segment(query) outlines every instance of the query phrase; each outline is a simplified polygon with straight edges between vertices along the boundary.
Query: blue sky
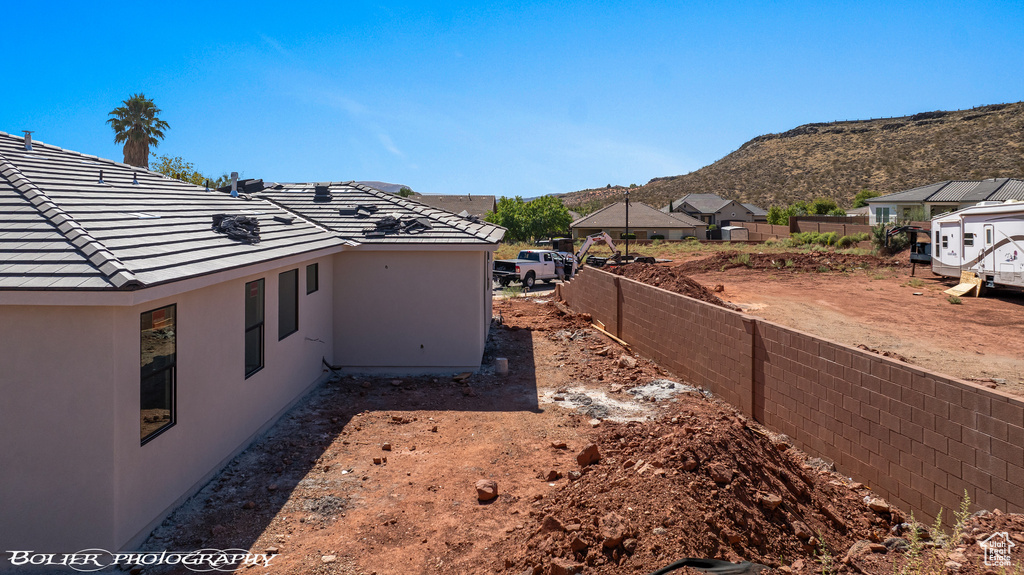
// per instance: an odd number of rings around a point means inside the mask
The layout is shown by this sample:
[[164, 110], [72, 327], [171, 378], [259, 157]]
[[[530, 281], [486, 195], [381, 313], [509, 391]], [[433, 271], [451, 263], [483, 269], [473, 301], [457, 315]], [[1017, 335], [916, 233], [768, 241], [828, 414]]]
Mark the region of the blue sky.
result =
[[200, 2], [106, 4], [18, 2], [6, 4], [6, 85], [0, 93], [0, 130], [17, 134], [30, 128], [38, 141], [121, 161], [122, 153], [105, 121], [109, 112], [136, 91], [154, 99], [171, 128], [156, 153], [181, 156], [212, 176], [231, 171], [271, 181], [378, 180], [405, 184], [422, 193], [476, 193], [526, 197], [615, 184], [645, 183], [649, 178], [687, 173], [721, 158], [751, 138], [811, 122], [891, 116], [1024, 100], [1023, 2], [608, 2], [415, 4], [258, 2], [210, 5]]

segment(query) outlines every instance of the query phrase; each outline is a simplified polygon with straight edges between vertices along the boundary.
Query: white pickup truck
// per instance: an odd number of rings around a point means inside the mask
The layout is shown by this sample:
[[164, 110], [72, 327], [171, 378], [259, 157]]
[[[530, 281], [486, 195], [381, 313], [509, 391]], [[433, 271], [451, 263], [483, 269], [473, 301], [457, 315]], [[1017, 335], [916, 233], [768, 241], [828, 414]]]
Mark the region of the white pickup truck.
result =
[[572, 254], [546, 250], [521, 250], [516, 259], [508, 260], [495, 260], [493, 268], [493, 280], [505, 287], [513, 282], [521, 282], [524, 287], [531, 288], [538, 279], [549, 283], [557, 279], [569, 279], [577, 270], [577, 263], [575, 258]]

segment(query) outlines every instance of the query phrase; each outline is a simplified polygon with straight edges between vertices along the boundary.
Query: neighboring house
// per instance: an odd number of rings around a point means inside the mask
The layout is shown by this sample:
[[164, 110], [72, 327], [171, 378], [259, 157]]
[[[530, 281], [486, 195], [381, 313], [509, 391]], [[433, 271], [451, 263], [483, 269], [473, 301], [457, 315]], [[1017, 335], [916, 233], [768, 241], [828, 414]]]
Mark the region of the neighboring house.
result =
[[[706, 236], [707, 225], [683, 213], [666, 213], [642, 203], [631, 201], [629, 205], [629, 225], [630, 233], [635, 234], [636, 239], [650, 239], [654, 236], [660, 236], [664, 239], [680, 239], [692, 236], [702, 239]], [[614, 239], [620, 239], [626, 233], [626, 215], [625, 202], [620, 202], [603, 208], [573, 222], [570, 226], [573, 238], [579, 238], [603, 231], [609, 233]]]
[[870, 225], [874, 225], [902, 220], [929, 220], [934, 216], [972, 206], [984, 201], [1024, 200], [1024, 180], [1008, 178], [994, 178], [983, 180], [965, 180], [943, 181], [896, 193], [868, 199]]
[[456, 214], [463, 214], [481, 219], [489, 212], [496, 211], [496, 198], [492, 195], [440, 195], [422, 194], [413, 198], [422, 204], [447, 211]]
[[[322, 360], [354, 372], [447, 373], [479, 369], [491, 315], [491, 259], [504, 230], [353, 183], [276, 185], [238, 198], [174, 180], [150, 171], [41, 144], [0, 132], [0, 435], [0, 540], [10, 549], [65, 551], [88, 548], [128, 549], [322, 378]], [[231, 236], [212, 230], [217, 219], [237, 224]], [[258, 244], [246, 224], [235, 215], [258, 220]]]
[[665, 206], [661, 211], [675, 214], [682, 213], [697, 219], [708, 225], [714, 225], [720, 227], [729, 225], [733, 222], [750, 222], [755, 221], [755, 216], [751, 209], [736, 201], [723, 198], [715, 194], [689, 194]]
[[767, 211], [754, 204], [750, 203], [743, 203], [742, 206], [746, 208], [750, 211], [753, 218], [752, 222], [760, 222], [762, 223], [767, 222]]

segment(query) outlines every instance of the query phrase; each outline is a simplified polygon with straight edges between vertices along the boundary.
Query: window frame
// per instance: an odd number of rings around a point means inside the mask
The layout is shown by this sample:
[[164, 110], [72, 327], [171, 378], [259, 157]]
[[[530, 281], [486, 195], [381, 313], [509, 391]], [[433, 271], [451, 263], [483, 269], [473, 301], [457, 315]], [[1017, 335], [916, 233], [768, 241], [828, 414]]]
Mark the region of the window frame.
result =
[[[254, 369], [245, 371], [245, 378], [247, 379], [262, 370], [265, 366], [265, 325], [266, 321], [265, 312], [265, 281], [263, 277], [262, 278], [245, 283], [245, 298], [244, 302], [248, 300], [251, 288], [254, 284], [258, 285], [259, 290], [260, 310], [260, 319], [256, 322], [250, 325], [247, 306], [245, 310], [245, 320], [244, 324], [245, 330], [245, 342], [248, 342], [249, 332], [259, 330], [259, 359], [258, 364]], [[250, 363], [248, 355], [249, 349], [246, 344], [244, 348], [245, 358], [244, 364], [246, 369]]]
[[[177, 337], [178, 333], [176, 304], [170, 304], [140, 313], [140, 405], [140, 446], [145, 445], [176, 425], [177, 400], [176, 396], [177, 382], [176, 378], [177, 372]], [[144, 367], [141, 363], [143, 350], [142, 345], [143, 322], [146, 315], [150, 315], [150, 324], [154, 322], [151, 314], [167, 309], [171, 310], [173, 336], [173, 351], [170, 363], [163, 367], [154, 371], [147, 376], [143, 376], [142, 370]], [[151, 378], [168, 371], [170, 376], [169, 390], [165, 389], [170, 415], [167, 423], [151, 431], [146, 435], [142, 436], [142, 422], [141, 417], [143, 397], [142, 385], [145, 377]]]
[[319, 277], [318, 262], [306, 266], [306, 295], [314, 293], [319, 290]]
[[974, 238], [975, 234], [971, 232], [966, 232], [968, 233], [964, 233], [963, 237], [964, 247], [974, 247]]
[[[299, 284], [298, 268], [279, 273], [278, 298], [278, 342], [299, 331]], [[293, 323], [286, 325], [286, 312], [289, 312], [293, 317]], [[287, 294], [285, 288], [286, 284], [290, 288], [292, 297], [286, 300]], [[293, 280], [288, 280], [285, 278], [290, 275], [293, 275]], [[286, 328], [291, 328], [290, 331], [284, 332]]]

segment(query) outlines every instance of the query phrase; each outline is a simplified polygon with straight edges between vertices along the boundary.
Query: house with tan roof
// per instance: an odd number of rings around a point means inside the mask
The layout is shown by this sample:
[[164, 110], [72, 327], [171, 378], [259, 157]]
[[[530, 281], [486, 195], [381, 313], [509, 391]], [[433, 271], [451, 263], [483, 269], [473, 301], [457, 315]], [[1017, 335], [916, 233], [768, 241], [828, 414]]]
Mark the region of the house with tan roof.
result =
[[[665, 213], [640, 202], [629, 201], [629, 231], [638, 239], [665, 239], [674, 240], [689, 237], [705, 238], [707, 229], [706, 224], [683, 213]], [[605, 232], [617, 239], [622, 238], [626, 232], [626, 202], [618, 202], [576, 220], [570, 226], [573, 238], [582, 238], [595, 233]]]
[[[707, 224], [722, 227], [727, 226], [734, 222], [741, 222], [766, 221], [767, 212], [754, 206], [727, 199], [712, 193], [703, 194], [689, 194], [670, 203], [661, 210], [665, 212], [675, 214], [686, 214]], [[762, 221], [759, 216], [764, 218]]]
[[249, 183], [237, 194], [204, 189], [150, 171], [0, 132], [0, 390], [0, 539], [8, 548], [64, 551], [87, 548], [128, 549], [322, 379], [325, 364], [358, 373], [452, 373], [479, 369], [491, 316], [491, 260], [505, 230], [352, 182], [296, 184]]
[[474, 195], [470, 194], [458, 195], [426, 194], [417, 195], [414, 199], [422, 204], [447, 211], [456, 214], [462, 214], [483, 219], [488, 212], [496, 211], [496, 198], [492, 195]]

